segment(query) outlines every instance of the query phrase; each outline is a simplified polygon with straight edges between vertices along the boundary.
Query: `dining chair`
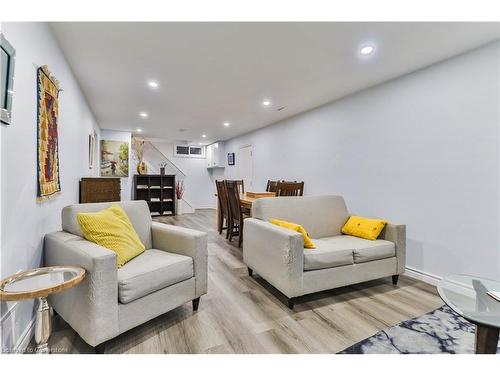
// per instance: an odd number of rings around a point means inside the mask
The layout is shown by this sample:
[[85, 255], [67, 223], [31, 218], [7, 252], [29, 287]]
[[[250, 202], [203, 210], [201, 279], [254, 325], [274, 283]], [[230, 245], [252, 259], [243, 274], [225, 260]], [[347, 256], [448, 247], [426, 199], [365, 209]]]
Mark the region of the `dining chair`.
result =
[[244, 180], [227, 180], [225, 181], [232, 182], [233, 182], [237, 184], [238, 188], [240, 194], [244, 194], [245, 193], [244, 186]]
[[279, 181], [277, 179], [276, 181], [268, 180], [266, 188], [266, 192], [277, 192], [277, 186]]
[[303, 196], [304, 182], [295, 182], [281, 181], [283, 182], [278, 182], [277, 187], [277, 196]]
[[228, 235], [229, 241], [232, 241], [233, 236], [238, 236], [238, 246], [241, 247], [243, 239], [243, 215], [241, 207], [239, 188], [238, 181], [225, 180], [225, 186], [226, 190], [228, 199], [229, 215]]
[[[220, 179], [220, 181], [216, 180], [217, 196], [219, 204], [219, 210], [218, 231], [220, 235], [224, 229], [228, 229], [229, 225], [230, 218], [228, 198], [224, 181]], [[229, 235], [229, 230], [227, 230], [226, 237], [227, 239]], [[223, 225], [225, 221], [225, 226]]]

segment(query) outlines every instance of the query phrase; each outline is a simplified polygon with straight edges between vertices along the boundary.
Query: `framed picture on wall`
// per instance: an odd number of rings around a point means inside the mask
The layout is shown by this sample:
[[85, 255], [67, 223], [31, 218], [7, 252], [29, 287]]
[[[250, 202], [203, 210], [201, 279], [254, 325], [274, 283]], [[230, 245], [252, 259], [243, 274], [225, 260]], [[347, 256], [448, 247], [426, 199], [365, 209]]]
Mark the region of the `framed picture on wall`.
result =
[[228, 153], [228, 165], [230, 166], [234, 166], [235, 164], [235, 153]]
[[13, 47], [7, 40], [1, 32], [0, 35], [0, 100], [0, 122], [3, 124], [10, 125], [12, 120], [11, 115], [13, 94], [15, 59], [16, 51]]
[[88, 135], [88, 163], [89, 169], [94, 169], [97, 155], [96, 149], [97, 135], [95, 131], [94, 131]]
[[129, 142], [109, 140], [101, 140], [100, 144], [101, 162], [101, 176], [128, 177], [129, 173]]

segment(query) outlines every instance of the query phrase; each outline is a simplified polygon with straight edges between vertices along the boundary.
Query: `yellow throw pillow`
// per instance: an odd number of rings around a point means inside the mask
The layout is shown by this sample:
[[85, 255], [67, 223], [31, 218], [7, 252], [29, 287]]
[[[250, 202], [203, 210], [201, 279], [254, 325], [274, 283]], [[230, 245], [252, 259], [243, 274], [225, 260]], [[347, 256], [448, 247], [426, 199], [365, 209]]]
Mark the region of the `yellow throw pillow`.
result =
[[304, 246], [305, 248], [314, 249], [315, 247], [314, 243], [313, 242], [310, 238], [307, 232], [302, 226], [298, 224], [285, 221], [276, 219], [271, 219], [268, 221], [272, 224], [289, 229], [302, 234], [304, 241]]
[[119, 269], [126, 263], [143, 252], [145, 247], [140, 240], [127, 215], [121, 206], [115, 204], [110, 207], [97, 212], [81, 213], [77, 213], [77, 219], [84, 236], [86, 240], [90, 241], [113, 251], [117, 254], [117, 264]]
[[370, 240], [376, 240], [387, 223], [387, 221], [379, 219], [372, 219], [363, 217], [355, 216], [351, 216], [343, 227], [342, 229], [342, 233]]

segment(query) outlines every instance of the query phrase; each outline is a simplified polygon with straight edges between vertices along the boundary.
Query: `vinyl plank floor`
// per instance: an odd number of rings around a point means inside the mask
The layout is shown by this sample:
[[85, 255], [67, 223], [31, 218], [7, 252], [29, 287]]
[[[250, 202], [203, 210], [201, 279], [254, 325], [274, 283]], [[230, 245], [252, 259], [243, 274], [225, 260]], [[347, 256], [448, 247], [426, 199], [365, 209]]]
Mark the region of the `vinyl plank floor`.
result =
[[[390, 277], [301, 297], [292, 312], [283, 303], [284, 297], [268, 283], [257, 275], [253, 278], [249, 277], [242, 259], [242, 250], [237, 247], [237, 238], [231, 243], [215, 231], [215, 210], [206, 209], [176, 217], [164, 217], [154, 219], [169, 224], [200, 230], [208, 233], [208, 295], [202, 296], [199, 311], [193, 312], [189, 303], [164, 314], [109, 341], [105, 346], [105, 353], [243, 353], [335, 353], [388, 327], [410, 318], [416, 317], [441, 306], [442, 302], [433, 286], [404, 276], [400, 277], [399, 286], [393, 286]], [[58, 353], [93, 353], [94, 349], [87, 344], [57, 315], [50, 344]]]

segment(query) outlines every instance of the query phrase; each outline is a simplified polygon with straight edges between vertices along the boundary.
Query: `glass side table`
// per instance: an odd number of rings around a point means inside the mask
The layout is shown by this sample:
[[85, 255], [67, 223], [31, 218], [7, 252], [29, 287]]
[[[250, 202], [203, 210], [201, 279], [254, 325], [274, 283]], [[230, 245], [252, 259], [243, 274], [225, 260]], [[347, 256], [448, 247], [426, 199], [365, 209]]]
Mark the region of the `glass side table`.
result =
[[51, 267], [37, 268], [15, 274], [0, 281], [0, 300], [12, 301], [35, 298], [38, 299], [38, 307], [36, 315], [35, 331], [36, 353], [50, 353], [48, 342], [51, 332], [51, 321], [49, 311], [49, 306], [47, 300], [48, 295], [60, 292], [79, 284], [83, 279], [85, 275], [85, 271], [83, 268], [70, 266], [55, 266]]
[[500, 321], [500, 302], [486, 294], [490, 291], [500, 292], [500, 281], [496, 281], [467, 275], [452, 275], [442, 279], [438, 284], [437, 288], [440, 296], [447, 305], [457, 313], [472, 323], [476, 325], [475, 342], [475, 352], [482, 354], [496, 354], [499, 337]]

